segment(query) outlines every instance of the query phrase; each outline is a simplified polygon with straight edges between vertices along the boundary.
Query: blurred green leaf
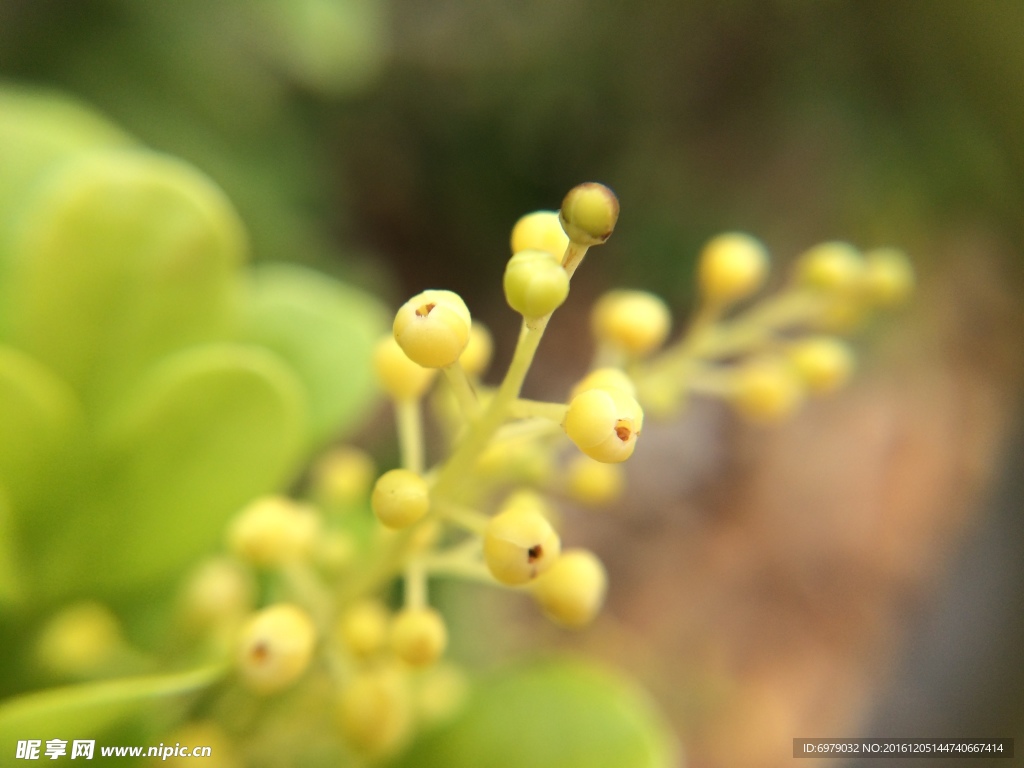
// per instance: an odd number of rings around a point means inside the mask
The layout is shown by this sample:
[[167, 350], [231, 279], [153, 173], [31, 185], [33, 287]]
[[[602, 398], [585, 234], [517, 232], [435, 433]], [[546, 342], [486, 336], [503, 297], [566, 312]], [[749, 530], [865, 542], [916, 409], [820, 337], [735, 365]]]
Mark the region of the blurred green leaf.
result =
[[522, 768], [670, 768], [676, 764], [677, 752], [673, 738], [647, 698], [635, 685], [605, 669], [574, 660], [545, 662], [514, 668], [481, 685], [467, 702], [463, 715], [448, 725], [428, 733], [413, 745], [397, 765], [401, 768]]
[[[47, 170], [83, 151], [106, 147], [111, 148], [130, 144], [131, 140], [124, 132], [75, 100], [60, 94], [5, 84], [0, 86], [0, 221], [14, 215], [30, 188]], [[0, 249], [0, 265], [5, 260]]]
[[107, 593], [137, 591], [174, 575], [221, 540], [225, 521], [253, 496], [279, 489], [296, 469], [303, 450], [304, 397], [294, 376], [275, 355], [257, 348], [220, 344], [188, 350], [166, 359], [146, 378], [101, 442], [101, 475], [84, 499], [68, 499], [60, 526], [48, 526], [36, 543], [34, 556], [40, 567], [40, 588], [48, 593], [101, 591]]
[[62, 167], [20, 217], [10, 236], [10, 279], [0, 286], [0, 328], [12, 343], [38, 358], [77, 389], [88, 409], [106, 409], [132, 387], [144, 370], [162, 356], [191, 344], [225, 338], [232, 307], [234, 273], [242, 259], [244, 238], [239, 221], [221, 192], [190, 166], [152, 153], [125, 150], [88, 153]]
[[373, 344], [387, 331], [388, 313], [380, 302], [368, 294], [301, 267], [278, 264], [257, 267], [252, 274], [244, 308], [243, 339], [265, 345], [286, 360], [299, 375], [308, 396], [308, 428], [311, 438], [318, 444], [330, 439], [361, 415], [377, 389], [371, 362]]
[[0, 609], [19, 600], [23, 593], [22, 577], [19, 572], [14, 534], [13, 515], [8, 497], [4, 488], [0, 485]]
[[76, 435], [82, 424], [80, 408], [74, 394], [66, 384], [29, 356], [10, 347], [0, 346], [0, 478], [10, 494], [12, 504], [19, 509], [30, 508], [38, 497], [41, 485], [53, 481], [46, 474], [55, 467], [57, 457], [73, 449]]
[[0, 703], [0, 753], [9, 757], [16, 754], [17, 741], [29, 739], [95, 739], [117, 725], [144, 714], [152, 704], [165, 702], [168, 698], [190, 694], [214, 683], [224, 675], [224, 666], [219, 664], [184, 672], [83, 684], [22, 695]]

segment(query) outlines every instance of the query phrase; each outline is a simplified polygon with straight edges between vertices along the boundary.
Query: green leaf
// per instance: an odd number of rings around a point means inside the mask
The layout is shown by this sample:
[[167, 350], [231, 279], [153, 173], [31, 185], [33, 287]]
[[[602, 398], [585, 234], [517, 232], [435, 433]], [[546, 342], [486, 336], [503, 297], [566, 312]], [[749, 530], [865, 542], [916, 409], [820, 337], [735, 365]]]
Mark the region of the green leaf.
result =
[[361, 415], [377, 390], [371, 362], [373, 344], [387, 331], [388, 315], [381, 303], [368, 294], [301, 267], [275, 264], [254, 268], [246, 296], [243, 325], [243, 338], [266, 346], [284, 358], [298, 374], [305, 387], [309, 399], [308, 426], [310, 437], [319, 444], [334, 436]]
[[16, 540], [14, 534], [13, 515], [8, 497], [4, 488], [0, 485], [0, 611], [12, 604], [19, 602], [23, 595], [23, 585], [17, 560]]
[[148, 367], [163, 356], [192, 344], [227, 338], [233, 308], [236, 269], [243, 259], [244, 235], [236, 215], [220, 191], [196, 171], [181, 162], [143, 151], [116, 150], [87, 153], [61, 166], [10, 230], [9, 279], [0, 285], [0, 331], [14, 345], [33, 355], [76, 388], [89, 411], [105, 410], [125, 395]]
[[194, 693], [218, 681], [225, 673], [224, 665], [219, 664], [184, 672], [82, 684], [21, 695], [0, 703], [0, 753], [10, 758], [15, 754], [18, 740], [59, 738], [70, 741], [77, 739], [96, 739], [112, 728], [133, 719], [137, 719], [168, 699]]
[[25, 509], [33, 505], [46, 485], [53, 482], [52, 473], [65, 463], [59, 460], [73, 450], [77, 434], [82, 425], [80, 408], [71, 389], [37, 361], [12, 347], [0, 346], [0, 479], [6, 487], [16, 508]]
[[67, 499], [64, 519], [42, 531], [34, 546], [33, 561], [39, 563], [39, 587], [50, 597], [93, 590], [108, 593], [138, 592], [165, 581], [222, 541], [225, 521], [256, 495], [280, 489], [295, 471], [301, 455], [304, 408], [302, 392], [292, 373], [271, 352], [241, 345], [218, 345], [192, 349], [166, 359], [147, 377], [131, 402], [119, 413], [109, 433], [101, 439], [100, 475], [82, 499]]
[[635, 685], [608, 670], [578, 661], [551, 661], [513, 668], [478, 686], [458, 719], [420, 738], [397, 764], [402, 768], [422, 768], [440, 766], [447, 768], [522, 768], [670, 768], [677, 764], [677, 748], [673, 737], [647, 697]]
[[119, 129], [89, 109], [68, 97], [54, 93], [5, 84], [0, 87], [0, 222], [14, 214], [30, 188], [49, 169], [81, 152], [96, 148], [125, 146], [131, 143], [131, 139]]

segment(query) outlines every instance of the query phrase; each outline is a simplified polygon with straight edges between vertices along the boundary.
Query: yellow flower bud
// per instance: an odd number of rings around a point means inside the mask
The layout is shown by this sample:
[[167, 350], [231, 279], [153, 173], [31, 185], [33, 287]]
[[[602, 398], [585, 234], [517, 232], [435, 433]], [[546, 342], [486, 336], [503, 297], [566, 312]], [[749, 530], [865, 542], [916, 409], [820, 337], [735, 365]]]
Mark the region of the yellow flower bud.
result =
[[904, 302], [914, 289], [915, 277], [913, 268], [905, 253], [895, 248], [879, 248], [865, 254], [865, 268], [863, 281], [865, 297], [872, 303], [879, 306], [894, 306]]
[[515, 254], [525, 250], [539, 250], [549, 252], [560, 264], [568, 244], [569, 240], [562, 228], [557, 211], [537, 211], [520, 217], [512, 231], [511, 240], [511, 253]]
[[421, 667], [431, 665], [441, 657], [447, 645], [447, 629], [443, 618], [436, 610], [429, 608], [405, 609], [397, 614], [392, 624], [391, 633], [391, 646], [398, 657], [411, 666]]
[[604, 294], [594, 306], [591, 317], [592, 330], [596, 338], [631, 357], [639, 357], [649, 354], [662, 345], [668, 334], [671, 323], [671, 315], [663, 300], [652, 294], [641, 291], [616, 290]]
[[590, 182], [576, 186], [568, 192], [563, 201], [559, 214], [561, 225], [569, 239], [578, 245], [591, 246], [603, 243], [610, 237], [616, 224], [619, 213], [619, 201], [610, 188], [598, 183]]
[[398, 310], [393, 325], [394, 338], [411, 361], [428, 368], [441, 368], [456, 363], [468, 344], [471, 325], [471, 316], [465, 304], [457, 294], [443, 290], [427, 290], [413, 297]]
[[566, 489], [571, 498], [590, 506], [600, 506], [611, 502], [621, 496], [625, 483], [625, 477], [622, 468], [617, 465], [599, 462], [585, 455], [577, 454], [570, 459], [565, 471]]
[[371, 498], [371, 506], [379, 521], [388, 528], [397, 529], [408, 527], [425, 516], [430, 507], [429, 487], [426, 481], [416, 473], [403, 469], [394, 469], [385, 473], [377, 480]]
[[469, 686], [465, 673], [458, 667], [451, 663], [441, 662], [418, 674], [416, 678], [415, 698], [414, 702], [418, 721], [427, 728], [447, 721], [458, 713], [467, 698]]
[[202, 628], [229, 623], [239, 620], [251, 611], [255, 601], [256, 587], [252, 573], [237, 562], [226, 557], [215, 557], [204, 562], [192, 573], [183, 590], [181, 603], [185, 620], [193, 627]]
[[403, 675], [396, 668], [386, 667], [363, 672], [344, 687], [338, 700], [337, 717], [344, 738], [353, 749], [368, 756], [378, 758], [394, 754], [404, 745], [411, 733], [412, 720], [410, 695]]
[[119, 622], [111, 610], [104, 605], [94, 601], [85, 601], [68, 606], [49, 619], [41, 632], [35, 654], [41, 667], [50, 673], [62, 677], [88, 677], [101, 671], [125, 648]]
[[755, 424], [767, 424], [779, 422], [792, 414], [802, 402], [803, 391], [799, 377], [791, 364], [780, 358], [767, 356], [751, 360], [741, 365], [735, 373], [734, 387], [732, 398], [734, 406], [743, 417]]
[[[364, 451], [351, 446], [341, 446], [330, 451], [317, 460], [312, 472], [313, 492], [316, 497], [329, 505], [346, 507], [364, 502], [376, 475], [376, 466], [371, 456]], [[404, 360], [408, 360], [390, 337], [386, 340]], [[419, 371], [429, 370], [416, 366]]]
[[615, 463], [627, 460], [632, 454], [643, 423], [643, 412], [636, 400], [626, 393], [615, 389], [591, 389], [583, 392], [571, 400], [563, 425], [565, 432], [581, 451], [595, 460], [607, 463]]
[[854, 368], [854, 356], [848, 344], [834, 337], [826, 336], [818, 336], [799, 340], [791, 344], [787, 350], [787, 355], [809, 392], [813, 394], [823, 394], [832, 392], [843, 386], [848, 380]]
[[557, 259], [546, 251], [534, 250], [517, 252], [508, 262], [503, 279], [504, 292], [509, 306], [529, 320], [541, 318], [551, 313], [565, 301], [569, 292], [569, 277]]
[[297, 606], [289, 604], [277, 604], [262, 610], [251, 617], [241, 631], [238, 655], [238, 666], [243, 681], [253, 691], [264, 694], [280, 691], [294, 683], [308, 669], [316, 642], [316, 630], [308, 614]]
[[500, 507], [502, 512], [514, 509], [536, 511], [543, 515], [557, 531], [562, 528], [562, 517], [560, 511], [550, 499], [529, 488], [520, 488], [509, 494], [503, 501]]
[[701, 251], [698, 274], [699, 286], [702, 294], [708, 302], [724, 304], [735, 302], [749, 297], [761, 288], [768, 273], [769, 261], [767, 251], [759, 240], [742, 233], [731, 232], [719, 235], [708, 242]]
[[484, 534], [484, 559], [492, 575], [500, 582], [507, 585], [525, 584], [551, 566], [557, 559], [561, 548], [560, 539], [548, 519], [540, 511], [519, 506], [501, 512], [490, 520]]
[[337, 626], [337, 633], [346, 648], [356, 657], [368, 657], [382, 648], [388, 635], [390, 618], [387, 608], [379, 600], [367, 599], [350, 606], [339, 618]]
[[472, 376], [480, 376], [485, 372], [491, 360], [493, 352], [493, 343], [491, 335], [487, 328], [480, 322], [474, 321], [471, 327], [469, 341], [460, 358], [460, 363], [466, 373]]
[[258, 567], [273, 568], [308, 557], [320, 531], [320, 519], [311, 507], [293, 501], [282, 496], [269, 496], [255, 500], [235, 517], [228, 529], [228, 545], [232, 552], [246, 561]]
[[813, 247], [800, 256], [796, 265], [798, 282], [810, 288], [833, 292], [848, 291], [857, 287], [863, 276], [864, 262], [859, 252], [852, 245], [842, 242], [828, 242]]
[[620, 390], [634, 397], [636, 396], [636, 388], [631, 378], [622, 370], [615, 368], [599, 368], [590, 372], [574, 386], [570, 394], [570, 400], [586, 390], [593, 389], [615, 389]]
[[607, 575], [602, 563], [593, 553], [580, 549], [567, 550], [550, 569], [538, 578], [531, 587], [532, 593], [546, 615], [553, 621], [567, 627], [581, 627], [591, 622], [602, 606], [607, 586]]
[[395, 400], [411, 400], [421, 397], [429, 387], [436, 375], [436, 369], [426, 368], [412, 361], [398, 344], [393, 335], [389, 335], [378, 342], [374, 350], [373, 362], [376, 375], [384, 390]]

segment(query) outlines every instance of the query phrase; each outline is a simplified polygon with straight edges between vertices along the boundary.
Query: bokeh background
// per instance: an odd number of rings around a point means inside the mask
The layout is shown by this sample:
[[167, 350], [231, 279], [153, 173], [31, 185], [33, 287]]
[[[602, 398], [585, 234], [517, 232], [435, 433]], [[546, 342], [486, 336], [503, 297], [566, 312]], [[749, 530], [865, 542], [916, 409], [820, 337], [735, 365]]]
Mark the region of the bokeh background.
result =
[[[681, 328], [692, 305], [693, 263], [702, 242], [725, 228], [747, 230], [766, 241], [783, 276], [787, 261], [822, 239], [904, 247], [920, 271], [920, 291], [912, 307], [870, 326], [859, 338], [860, 375], [844, 394], [806, 409], [791, 424], [768, 431], [743, 427], [715, 403], [696, 401], [678, 420], [646, 429], [624, 502], [598, 515], [571, 515], [572, 539], [594, 546], [608, 562], [613, 584], [607, 614], [590, 633], [573, 637], [522, 618], [494, 652], [512, 654], [540, 645], [564, 646], [615, 661], [644, 682], [678, 730], [692, 766], [788, 765], [794, 736], [1015, 736], [1024, 748], [1024, 557], [1024, 445], [1020, 417], [1024, 363], [1024, 90], [1024, 4], [994, 0], [750, 0], [617, 3], [594, 0], [176, 0], [0, 0], [0, 77], [66, 91], [93, 104], [150, 146], [190, 159], [226, 189], [250, 229], [253, 258], [308, 264], [398, 301], [427, 286], [456, 289], [496, 334], [498, 369], [511, 352], [516, 324], [499, 291], [509, 228], [523, 211], [556, 207], [566, 189], [583, 180], [600, 180], [617, 190], [623, 211], [614, 239], [587, 258], [527, 385], [535, 397], [559, 397], [589, 362], [586, 307], [603, 289], [622, 285], [653, 290], [673, 304]], [[386, 454], [391, 434], [366, 427], [361, 442]]]

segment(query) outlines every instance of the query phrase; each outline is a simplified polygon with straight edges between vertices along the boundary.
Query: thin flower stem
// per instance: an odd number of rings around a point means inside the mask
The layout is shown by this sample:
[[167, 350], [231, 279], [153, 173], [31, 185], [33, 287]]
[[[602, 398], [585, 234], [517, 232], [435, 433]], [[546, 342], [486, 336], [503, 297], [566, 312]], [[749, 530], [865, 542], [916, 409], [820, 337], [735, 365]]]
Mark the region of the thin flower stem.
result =
[[445, 498], [454, 492], [472, 464], [507, 418], [510, 404], [517, 399], [549, 319], [550, 315], [540, 319], [532, 328], [524, 322], [511, 364], [499, 388], [479, 418], [470, 427], [460, 444], [437, 473], [433, 489], [436, 498]]
[[421, 557], [414, 557], [405, 565], [404, 578], [404, 605], [407, 610], [420, 610], [428, 606], [427, 583], [427, 574]]
[[490, 518], [476, 510], [449, 502], [439, 501], [433, 505], [439, 517], [448, 522], [474, 533], [483, 534]]
[[562, 403], [555, 403], [538, 401], [526, 399], [517, 399], [509, 406], [509, 414], [512, 418], [521, 419], [535, 417], [555, 422], [560, 424], [564, 419], [568, 406]]
[[424, 455], [422, 421], [420, 399], [395, 400], [396, 420], [402, 467], [418, 474], [422, 474], [424, 469]]
[[454, 363], [442, 369], [455, 396], [464, 417], [469, 421], [475, 418], [479, 411], [479, 401], [467, 374], [458, 360]]
[[571, 280], [574, 273], [582, 261], [588, 250], [588, 246], [576, 244], [570, 241], [563, 256], [562, 264]]

